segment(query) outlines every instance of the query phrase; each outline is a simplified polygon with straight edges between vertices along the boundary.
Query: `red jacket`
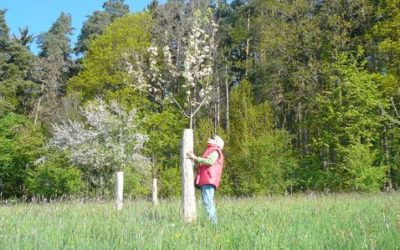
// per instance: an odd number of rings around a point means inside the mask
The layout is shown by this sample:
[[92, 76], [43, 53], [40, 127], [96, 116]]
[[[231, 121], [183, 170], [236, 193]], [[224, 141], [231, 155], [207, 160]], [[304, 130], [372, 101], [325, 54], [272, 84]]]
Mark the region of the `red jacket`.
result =
[[214, 185], [217, 189], [219, 186], [221, 177], [223, 169], [224, 161], [224, 157], [220, 148], [214, 145], [210, 145], [206, 150], [203, 155], [204, 158], [208, 158], [208, 157], [212, 152], [217, 151], [219, 155], [217, 159], [214, 163], [213, 165], [209, 166], [201, 164], [198, 166], [198, 170], [197, 175], [195, 182], [196, 186], [200, 186], [209, 184], [210, 185]]

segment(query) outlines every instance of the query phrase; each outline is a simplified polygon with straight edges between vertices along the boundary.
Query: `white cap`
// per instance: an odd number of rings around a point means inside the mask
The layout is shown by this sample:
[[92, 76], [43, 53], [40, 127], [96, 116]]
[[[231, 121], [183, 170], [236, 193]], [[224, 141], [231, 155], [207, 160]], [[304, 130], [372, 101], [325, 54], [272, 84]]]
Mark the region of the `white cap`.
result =
[[217, 135], [214, 135], [214, 138], [216, 142], [216, 145], [221, 149], [223, 149], [224, 145], [224, 142], [222, 138]]

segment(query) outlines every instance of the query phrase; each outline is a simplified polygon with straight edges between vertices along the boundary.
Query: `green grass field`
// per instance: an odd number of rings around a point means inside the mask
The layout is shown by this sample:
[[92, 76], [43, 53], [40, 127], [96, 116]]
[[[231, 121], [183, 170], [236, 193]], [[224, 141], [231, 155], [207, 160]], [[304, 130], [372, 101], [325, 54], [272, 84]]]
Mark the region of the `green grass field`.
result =
[[30, 204], [4, 205], [0, 207], [0, 249], [400, 249], [400, 193], [365, 195], [352, 194], [313, 197], [307, 196], [236, 199], [219, 198], [217, 204], [219, 223], [216, 227], [209, 224], [199, 203], [200, 218], [197, 222], [189, 225], [181, 221], [179, 201], [165, 201], [155, 208], [148, 201], [127, 201], [122, 211], [115, 211], [112, 202], [89, 202], [85, 203], [75, 202], [46, 204]]

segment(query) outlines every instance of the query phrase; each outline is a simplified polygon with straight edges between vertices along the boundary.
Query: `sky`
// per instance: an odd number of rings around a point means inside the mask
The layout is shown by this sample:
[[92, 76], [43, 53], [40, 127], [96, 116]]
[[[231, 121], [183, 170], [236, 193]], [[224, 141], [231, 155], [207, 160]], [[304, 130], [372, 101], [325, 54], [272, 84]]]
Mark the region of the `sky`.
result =
[[[74, 29], [74, 33], [71, 37], [72, 46], [74, 46], [83, 24], [87, 20], [87, 16], [91, 15], [95, 10], [103, 10], [102, 5], [107, 0], [0, 0], [0, 9], [8, 9], [6, 16], [6, 21], [12, 32], [18, 36], [19, 32], [18, 28], [28, 27], [31, 34], [35, 35], [35, 36], [48, 31], [51, 26], [56, 20], [62, 12], [69, 13], [72, 18], [72, 25]], [[125, 3], [130, 6], [130, 11], [133, 12], [142, 11], [152, 0], [125, 0]], [[33, 53], [37, 54], [38, 50], [35, 43], [30, 46]]]

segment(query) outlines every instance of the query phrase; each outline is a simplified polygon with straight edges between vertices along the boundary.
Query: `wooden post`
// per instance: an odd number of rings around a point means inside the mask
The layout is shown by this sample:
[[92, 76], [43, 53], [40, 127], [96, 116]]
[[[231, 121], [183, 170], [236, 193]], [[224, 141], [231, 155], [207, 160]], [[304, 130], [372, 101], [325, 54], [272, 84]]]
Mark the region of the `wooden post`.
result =
[[153, 178], [152, 193], [152, 201], [153, 205], [157, 206], [158, 204], [158, 193], [157, 182], [157, 178]]
[[123, 172], [121, 171], [117, 172], [116, 173], [116, 179], [115, 190], [116, 204], [116, 208], [117, 210], [121, 210], [123, 206]]
[[193, 222], [197, 219], [196, 204], [194, 184], [193, 165], [193, 161], [185, 156], [187, 152], [193, 151], [193, 129], [185, 129], [183, 133], [181, 144], [181, 162], [182, 184], [182, 203], [183, 215], [184, 221], [189, 223]]

